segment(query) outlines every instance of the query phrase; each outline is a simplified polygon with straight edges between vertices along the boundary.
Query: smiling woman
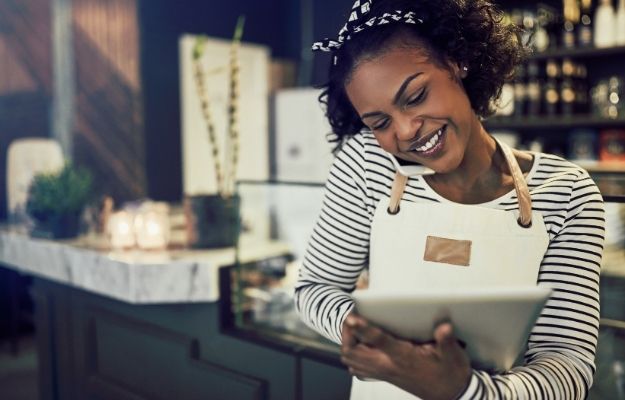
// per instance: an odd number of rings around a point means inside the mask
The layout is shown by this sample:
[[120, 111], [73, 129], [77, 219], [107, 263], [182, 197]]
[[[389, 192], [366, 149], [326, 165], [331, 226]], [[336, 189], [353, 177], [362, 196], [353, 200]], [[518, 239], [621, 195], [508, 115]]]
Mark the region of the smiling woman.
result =
[[[466, 71], [454, 65], [450, 65], [449, 70], [437, 66], [420, 50], [417, 42], [407, 43], [400, 37], [389, 42], [390, 49], [383, 55], [373, 60], [361, 62], [352, 74], [351, 78], [345, 86], [347, 96], [363, 122], [374, 134], [380, 145], [384, 150], [406, 160], [423, 163], [438, 172], [446, 172], [457, 168], [462, 158], [461, 150], [466, 147], [472, 132], [480, 132], [480, 124], [472, 110], [467, 95], [459, 79], [466, 76]], [[453, 153], [443, 153], [446, 142]]]
[[[601, 195], [586, 171], [562, 158], [542, 153], [513, 150], [493, 138], [482, 125], [482, 117], [489, 116], [503, 85], [527, 53], [514, 26], [506, 24], [494, 6], [485, 0], [356, 0], [348, 21], [337, 37], [314, 44], [313, 49], [331, 52], [330, 79], [320, 100], [326, 105], [327, 116], [340, 143], [328, 180], [322, 210], [311, 238], [296, 290], [296, 306], [305, 322], [341, 345], [342, 359], [355, 377], [379, 380], [375, 382], [353, 381], [352, 399], [496, 399], [584, 398], [592, 385], [599, 316], [599, 271], [604, 241], [604, 210]], [[548, 287], [553, 293], [530, 334], [523, 360], [507, 371], [485, 371], [474, 365], [457, 342], [452, 321], [433, 328], [431, 344], [416, 344], [379, 328], [354, 312], [351, 294], [362, 271], [369, 267], [370, 290], [384, 292], [463, 289], [488, 285], [503, 287], [527, 284]], [[461, 268], [423, 253], [432, 237], [470, 244], [463, 253], [468, 265]], [[393, 158], [427, 167], [436, 173], [425, 176], [403, 176]]]

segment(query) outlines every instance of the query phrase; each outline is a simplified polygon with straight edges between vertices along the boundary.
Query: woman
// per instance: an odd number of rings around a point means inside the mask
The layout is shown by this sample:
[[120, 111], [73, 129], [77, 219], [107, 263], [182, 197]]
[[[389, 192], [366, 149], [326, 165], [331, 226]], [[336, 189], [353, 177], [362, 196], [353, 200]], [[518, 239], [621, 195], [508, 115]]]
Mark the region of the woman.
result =
[[[601, 195], [586, 171], [554, 155], [510, 150], [487, 133], [480, 120], [492, 114], [492, 104], [527, 52], [516, 28], [503, 22], [500, 13], [486, 0], [378, 0], [356, 1], [348, 22], [337, 38], [314, 44], [313, 49], [332, 52], [329, 82], [322, 97], [332, 129], [342, 143], [328, 179], [322, 211], [312, 235], [296, 290], [296, 306], [303, 319], [322, 334], [341, 344], [342, 359], [355, 377], [351, 398], [392, 399], [490, 399], [585, 399], [592, 382], [599, 321], [599, 276], [604, 230], [604, 211]], [[486, 258], [492, 272], [481, 277], [500, 285], [522, 267], [531, 272], [531, 282], [550, 287], [554, 291], [530, 335], [523, 362], [509, 371], [495, 373], [472, 369], [465, 351], [458, 345], [450, 323], [441, 324], [433, 331], [434, 344], [418, 344], [398, 338], [352, 313], [353, 302], [350, 296], [364, 267], [370, 268], [370, 286], [385, 290], [456, 285], [458, 269], [426, 276], [420, 267], [407, 267], [400, 262], [383, 262], [405, 251], [406, 238], [417, 238], [454, 220], [467, 220], [495, 241], [508, 234], [503, 243], [512, 243], [515, 256], [504, 257], [496, 251]], [[420, 163], [436, 173], [406, 178], [396, 173], [389, 154], [408, 163]], [[519, 220], [516, 232], [501, 229], [511, 217]], [[530, 237], [534, 245], [523, 245], [524, 236]], [[423, 246], [420, 237], [413, 246]]]

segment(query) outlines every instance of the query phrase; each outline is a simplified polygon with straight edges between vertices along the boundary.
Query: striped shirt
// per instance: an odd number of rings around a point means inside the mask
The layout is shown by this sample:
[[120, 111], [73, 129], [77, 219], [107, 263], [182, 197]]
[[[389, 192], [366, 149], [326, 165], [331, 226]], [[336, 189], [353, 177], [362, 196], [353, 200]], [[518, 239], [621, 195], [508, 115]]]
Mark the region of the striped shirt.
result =
[[[548, 248], [541, 263], [537, 284], [552, 287], [553, 293], [531, 332], [524, 357], [524, 365], [515, 367], [505, 373], [495, 374], [474, 370], [469, 384], [461, 399], [584, 399], [592, 383], [599, 324], [599, 277], [604, 238], [604, 204], [598, 189], [585, 170], [559, 157], [541, 153], [534, 153], [534, 163], [526, 177], [532, 200], [533, 210], [542, 214], [549, 238]], [[327, 180], [322, 208], [309, 242], [295, 292], [296, 307], [303, 320], [314, 329], [335, 342], [340, 343], [342, 322], [354, 305], [350, 295], [360, 274], [367, 264], [370, 228], [377, 203], [382, 198], [389, 197], [395, 172], [390, 160], [371, 133], [362, 133], [349, 139], [336, 157]], [[450, 202], [436, 193], [421, 177], [413, 177], [408, 180], [403, 197], [404, 201], [427, 203]], [[516, 192], [511, 192], [482, 206], [505, 210], [518, 210]]]

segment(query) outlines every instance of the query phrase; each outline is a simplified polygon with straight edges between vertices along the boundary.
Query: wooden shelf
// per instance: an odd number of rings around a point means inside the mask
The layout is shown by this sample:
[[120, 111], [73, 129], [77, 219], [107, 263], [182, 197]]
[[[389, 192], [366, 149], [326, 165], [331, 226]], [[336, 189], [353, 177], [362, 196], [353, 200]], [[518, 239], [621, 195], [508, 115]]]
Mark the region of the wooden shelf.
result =
[[588, 48], [558, 49], [542, 52], [536, 52], [529, 58], [533, 60], [545, 60], [551, 58], [563, 58], [568, 57], [578, 59], [584, 58], [587, 59], [615, 56], [625, 56], [625, 46], [614, 46], [616, 47], [600, 48], [596, 48], [592, 47]]
[[[552, 129], [557, 130], [581, 128], [625, 128], [625, 118], [609, 119], [584, 115], [563, 117], [494, 117], [484, 121], [484, 126], [491, 130], [502, 129], [519, 130], [547, 130]], [[546, 131], [545, 134], [550, 133]]]

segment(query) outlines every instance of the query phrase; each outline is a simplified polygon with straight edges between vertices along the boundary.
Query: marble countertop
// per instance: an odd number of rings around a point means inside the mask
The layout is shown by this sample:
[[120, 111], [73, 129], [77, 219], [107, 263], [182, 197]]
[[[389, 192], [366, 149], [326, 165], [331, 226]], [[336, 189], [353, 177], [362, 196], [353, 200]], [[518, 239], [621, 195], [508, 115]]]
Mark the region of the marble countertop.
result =
[[[219, 300], [219, 271], [221, 267], [233, 265], [235, 261], [235, 248], [208, 250], [186, 250], [150, 251], [133, 250], [125, 251], [109, 251], [104, 249], [91, 239], [84, 238], [70, 241], [56, 241], [32, 238], [23, 233], [3, 228], [0, 231], [0, 264], [25, 274], [37, 276], [126, 302], [136, 304], [178, 303], [187, 302], [213, 302]], [[246, 245], [239, 254], [239, 260], [243, 263], [288, 254], [289, 250], [284, 244], [265, 242], [254, 245]]]

